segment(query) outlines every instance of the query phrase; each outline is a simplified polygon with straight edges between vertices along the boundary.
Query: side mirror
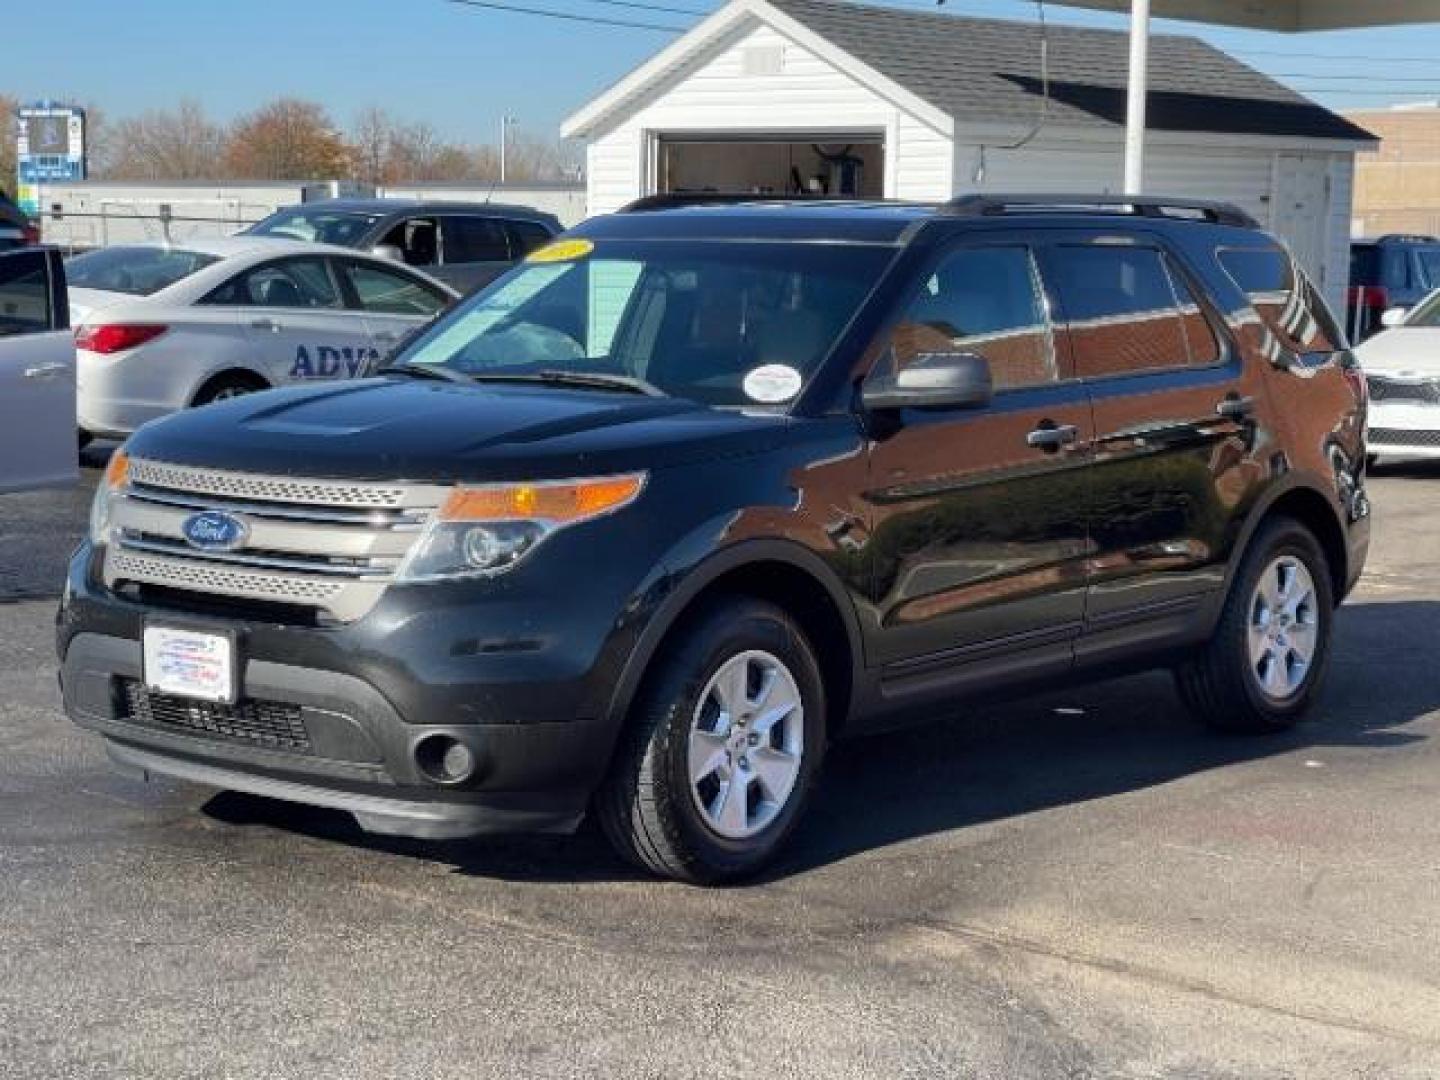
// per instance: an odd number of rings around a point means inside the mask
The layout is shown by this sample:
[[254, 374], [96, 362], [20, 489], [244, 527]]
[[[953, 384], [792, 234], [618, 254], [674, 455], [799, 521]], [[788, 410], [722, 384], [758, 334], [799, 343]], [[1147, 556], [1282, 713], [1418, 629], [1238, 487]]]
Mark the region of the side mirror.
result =
[[404, 254], [402, 249], [397, 245], [381, 243], [371, 247], [370, 253], [378, 257], [404, 264]]
[[896, 373], [870, 377], [861, 391], [862, 404], [870, 411], [879, 412], [906, 409], [957, 409], [982, 407], [993, 398], [993, 385], [988, 361], [974, 352], [920, 354]]
[[1382, 315], [1381, 322], [1385, 328], [1395, 328], [1403, 325], [1408, 317], [1409, 309], [1401, 305], [1387, 309]]

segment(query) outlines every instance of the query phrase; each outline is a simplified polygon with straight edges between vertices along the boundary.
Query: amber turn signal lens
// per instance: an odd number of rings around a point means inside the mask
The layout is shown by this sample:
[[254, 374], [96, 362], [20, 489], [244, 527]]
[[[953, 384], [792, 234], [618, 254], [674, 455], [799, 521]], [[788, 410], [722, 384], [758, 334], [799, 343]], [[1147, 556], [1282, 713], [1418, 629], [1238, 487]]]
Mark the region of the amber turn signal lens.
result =
[[128, 454], [123, 449], [114, 451], [107, 465], [104, 475], [105, 486], [109, 489], [114, 489], [122, 486], [128, 481], [130, 461]]
[[450, 494], [440, 511], [440, 521], [451, 522], [535, 520], [563, 524], [575, 523], [621, 508], [634, 500], [643, 488], [646, 475], [638, 474], [571, 481], [458, 488]]

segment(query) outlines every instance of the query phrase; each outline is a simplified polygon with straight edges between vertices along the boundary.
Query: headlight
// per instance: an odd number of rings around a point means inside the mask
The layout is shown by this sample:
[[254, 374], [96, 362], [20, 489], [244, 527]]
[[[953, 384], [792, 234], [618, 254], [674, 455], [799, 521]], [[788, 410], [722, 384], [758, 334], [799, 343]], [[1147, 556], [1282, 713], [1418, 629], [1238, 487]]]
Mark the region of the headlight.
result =
[[107, 543], [110, 520], [110, 506], [112, 497], [128, 484], [130, 458], [122, 447], [113, 453], [96, 491], [91, 508], [89, 526], [89, 538], [92, 544], [101, 545]]
[[414, 581], [463, 576], [492, 576], [510, 569], [555, 531], [617, 511], [633, 502], [643, 490], [646, 473], [556, 482], [456, 487], [436, 514], [399, 571], [398, 580]]

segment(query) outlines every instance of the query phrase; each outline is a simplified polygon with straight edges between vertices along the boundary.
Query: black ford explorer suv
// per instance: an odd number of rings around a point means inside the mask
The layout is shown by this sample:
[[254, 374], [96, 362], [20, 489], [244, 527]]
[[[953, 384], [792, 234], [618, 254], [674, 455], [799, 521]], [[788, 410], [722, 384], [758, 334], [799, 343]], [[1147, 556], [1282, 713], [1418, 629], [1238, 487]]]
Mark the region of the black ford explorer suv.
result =
[[428, 837], [574, 828], [589, 809], [623, 855], [660, 874], [707, 883], [750, 873], [769, 860], [798, 823], [830, 739], [953, 710], [966, 698], [1136, 668], [1174, 666], [1180, 695], [1198, 719], [1229, 732], [1272, 732], [1292, 726], [1312, 702], [1328, 662], [1334, 611], [1360, 574], [1368, 545], [1364, 384], [1326, 307], [1283, 249], [1236, 209], [1182, 202], [974, 197], [938, 207], [872, 203], [687, 205], [660, 197], [585, 223], [431, 326], [375, 377], [342, 385], [282, 389], [175, 415], [142, 428], [111, 461], [68, 579], [57, 627], [66, 709], [127, 768], [349, 811], [370, 831]]

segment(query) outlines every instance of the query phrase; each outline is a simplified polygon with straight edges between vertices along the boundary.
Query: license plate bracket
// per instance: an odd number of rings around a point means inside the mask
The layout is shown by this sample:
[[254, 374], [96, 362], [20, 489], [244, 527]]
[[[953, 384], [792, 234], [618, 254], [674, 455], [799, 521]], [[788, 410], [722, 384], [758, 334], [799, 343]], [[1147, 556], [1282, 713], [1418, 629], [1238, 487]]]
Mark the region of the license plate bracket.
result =
[[148, 691], [232, 706], [238, 699], [238, 675], [237, 636], [232, 630], [211, 626], [198, 627], [163, 621], [147, 622], [142, 630], [142, 679]]

